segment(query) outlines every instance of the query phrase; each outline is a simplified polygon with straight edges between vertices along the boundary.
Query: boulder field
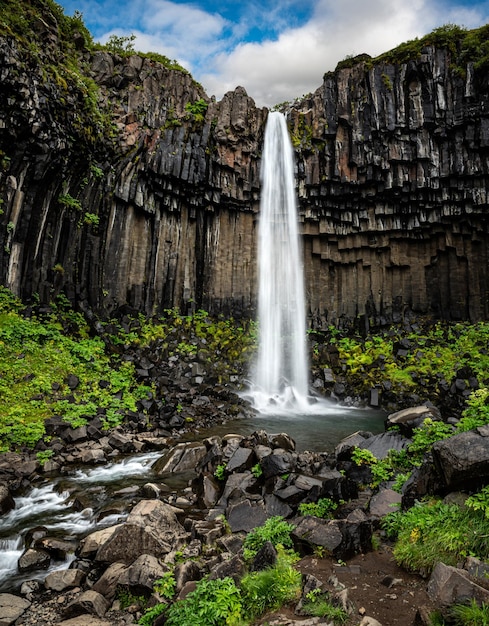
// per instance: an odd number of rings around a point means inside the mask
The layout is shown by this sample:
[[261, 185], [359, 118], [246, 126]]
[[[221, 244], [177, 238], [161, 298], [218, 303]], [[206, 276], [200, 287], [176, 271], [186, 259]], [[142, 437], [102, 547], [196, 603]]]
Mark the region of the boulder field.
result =
[[[270, 434], [260, 429], [247, 436], [232, 434], [208, 437], [200, 441], [164, 440], [136, 433], [124, 435], [126, 448], [120, 446], [121, 433], [114, 431], [105, 437], [114, 444], [113, 457], [136, 449], [161, 448], [161, 454], [153, 467], [156, 476], [190, 471], [188, 486], [178, 492], [165, 489], [157, 478], [134, 491], [136, 497], [124, 521], [93, 531], [75, 545], [69, 539], [43, 536], [31, 542], [18, 562], [25, 572], [48, 565], [54, 554], [74, 552], [74, 559], [66, 568], [47, 573], [43, 582], [25, 581], [20, 588], [0, 594], [1, 624], [81, 626], [85, 624], [104, 626], [135, 623], [142, 613], [139, 604], [121, 607], [121, 595], [147, 599], [150, 605], [162, 600], [154, 591], [154, 582], [172, 570], [175, 577], [177, 597], [184, 597], [202, 577], [240, 579], [249, 568], [262, 569], [274, 563], [277, 554], [273, 546], [257, 554], [251, 566], [242, 552], [246, 534], [276, 515], [293, 525], [291, 537], [301, 559], [296, 566], [302, 571], [303, 597], [316, 587], [326, 590], [350, 615], [348, 624], [366, 626], [425, 625], [430, 611], [470, 597], [489, 602], [484, 576], [487, 566], [471, 557], [457, 567], [438, 563], [428, 581], [398, 569], [392, 557], [391, 548], [380, 527], [380, 520], [395, 508], [427, 494], [452, 497], [454, 491], [473, 490], [476, 478], [480, 485], [489, 474], [488, 435], [484, 427], [437, 442], [423, 464], [398, 493], [388, 481], [372, 488], [369, 468], [355, 465], [350, 454], [357, 448], [369, 451], [382, 460], [390, 450], [401, 450], [409, 444], [409, 427], [424, 416], [439, 419], [435, 408], [420, 405], [389, 416], [386, 423], [404, 424], [400, 431], [380, 433], [356, 432], [339, 443], [333, 452], [298, 452], [294, 440], [285, 433]], [[0, 511], [5, 514], [14, 507], [18, 485], [34, 480], [40, 465], [11, 454], [0, 457], [2, 478], [15, 476], [16, 480], [4, 481], [0, 491]], [[87, 466], [98, 462], [85, 441], [44, 465], [44, 473], [65, 471], [69, 456]], [[329, 623], [301, 614], [301, 601], [267, 618], [269, 624], [306, 626]], [[323, 498], [331, 499], [337, 506], [332, 518], [325, 519], [301, 513], [300, 504], [314, 503]]]

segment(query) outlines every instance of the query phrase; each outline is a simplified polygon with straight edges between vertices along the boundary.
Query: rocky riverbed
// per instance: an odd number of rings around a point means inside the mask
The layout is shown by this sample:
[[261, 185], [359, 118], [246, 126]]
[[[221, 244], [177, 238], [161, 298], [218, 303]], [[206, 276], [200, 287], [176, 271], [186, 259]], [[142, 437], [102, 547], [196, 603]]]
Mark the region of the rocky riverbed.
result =
[[[369, 471], [350, 462], [354, 447], [372, 451], [378, 459], [409, 444], [409, 437], [398, 432], [351, 434], [331, 452], [298, 452], [292, 438], [284, 433], [274, 434], [258, 430], [248, 436], [231, 434], [191, 442], [145, 433], [110, 432], [98, 439], [67, 443], [60, 453], [42, 466], [32, 457], [10, 454], [0, 457], [1, 491], [0, 510], [5, 517], [14, 506], [18, 490], [49, 476], [72, 472], [74, 462], [87, 468], [138, 451], [157, 451], [150, 482], [126, 480], [124, 506], [113, 506], [120, 519], [107, 525], [108, 506], [85, 538], [53, 535], [41, 527], [30, 531], [20, 562], [25, 573], [46, 568], [47, 575], [29, 578], [19, 587], [0, 594], [2, 624], [81, 626], [85, 624], [103, 626], [135, 623], [144, 611], [138, 597], [157, 602], [152, 584], [170, 570], [175, 574], [178, 597], [183, 597], [203, 577], [232, 577], [238, 580], [249, 566], [243, 555], [243, 542], [247, 533], [271, 517], [280, 516], [293, 524], [292, 541], [301, 558], [297, 566], [303, 574], [303, 594], [318, 586], [349, 612], [349, 626], [429, 624], [427, 616], [432, 608], [455, 601], [462, 581], [463, 593], [486, 598], [484, 581], [474, 582], [474, 572], [483, 567], [469, 559], [464, 568], [437, 567], [429, 580], [399, 570], [392, 557], [391, 547], [380, 529], [380, 520], [395, 506], [430, 493], [448, 494], [489, 475], [489, 439], [482, 428], [441, 442], [432, 452], [436, 459], [416, 472], [399, 495], [388, 482], [375, 489], [369, 488]], [[424, 405], [392, 414], [387, 421], [406, 431], [427, 418], [440, 419], [436, 408]], [[280, 625], [329, 623], [300, 614], [300, 600], [259, 622]], [[339, 504], [331, 520], [299, 513], [300, 504], [314, 502], [321, 498], [328, 498]], [[186, 480], [179, 488], [168, 487], [167, 477], [185, 474]], [[275, 562], [273, 549], [254, 566], [263, 567]], [[66, 559], [65, 566], [55, 571], [48, 570], [52, 561]], [[121, 604], [121, 594], [135, 599], [128, 607]]]

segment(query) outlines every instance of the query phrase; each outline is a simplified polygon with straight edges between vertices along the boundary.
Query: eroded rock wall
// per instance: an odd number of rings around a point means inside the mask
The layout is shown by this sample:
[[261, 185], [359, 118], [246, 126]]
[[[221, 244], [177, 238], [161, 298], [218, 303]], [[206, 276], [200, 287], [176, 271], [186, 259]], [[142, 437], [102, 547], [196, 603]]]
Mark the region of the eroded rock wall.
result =
[[[267, 110], [258, 108], [241, 87], [215, 103], [189, 75], [136, 55], [124, 58], [101, 52], [81, 51], [90, 78], [99, 88], [98, 107], [113, 119], [110, 133], [89, 145], [91, 128], [80, 127], [79, 111], [85, 97], [83, 90], [46, 80], [41, 68], [27, 63], [15, 39], [0, 40], [0, 186], [3, 201], [0, 272], [1, 282], [26, 299], [36, 294], [45, 302], [62, 290], [74, 303], [108, 314], [125, 305], [151, 314], [176, 306], [185, 311], [196, 307], [237, 316], [254, 314], [256, 291], [256, 237], [260, 184], [260, 156]], [[488, 74], [468, 66], [464, 78], [451, 70], [449, 52], [428, 47], [416, 61], [395, 65], [363, 61], [325, 76], [323, 84], [315, 93], [290, 107], [287, 114], [296, 151], [298, 199], [303, 241], [308, 313], [313, 326], [363, 321], [367, 324], [400, 320], [407, 312], [443, 318], [479, 320], [489, 317], [488, 155], [489, 151]], [[188, 107], [201, 99], [209, 104], [201, 117]]]
[[418, 60], [399, 65], [380, 63], [372, 65], [368, 60], [326, 76], [322, 87], [291, 112], [292, 133], [300, 144], [297, 154], [301, 216], [303, 223], [307, 292], [312, 319], [335, 321], [342, 317], [349, 319], [361, 316], [377, 321], [399, 320], [409, 309], [419, 314], [451, 319], [483, 319], [489, 314], [488, 166], [489, 142], [488, 74], [467, 65], [465, 78], [452, 70], [450, 55], [445, 51], [427, 46]]

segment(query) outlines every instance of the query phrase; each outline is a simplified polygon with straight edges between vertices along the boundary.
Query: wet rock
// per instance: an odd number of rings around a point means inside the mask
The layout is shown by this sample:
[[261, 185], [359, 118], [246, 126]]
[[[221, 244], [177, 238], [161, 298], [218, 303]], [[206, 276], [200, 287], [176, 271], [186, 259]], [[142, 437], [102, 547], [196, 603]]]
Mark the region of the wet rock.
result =
[[73, 569], [67, 569], [65, 570], [59, 570], [48, 574], [45, 579], [44, 584], [46, 589], [56, 591], [62, 591], [66, 589], [80, 586], [83, 582], [85, 578], [85, 574], [81, 570]]
[[0, 593], [0, 626], [9, 626], [18, 620], [31, 604], [31, 602], [25, 599], [15, 595], [7, 593]]
[[199, 462], [204, 458], [207, 453], [206, 447], [202, 444], [190, 442], [178, 444], [164, 455], [153, 466], [153, 470], [158, 474], [169, 472], [179, 472], [191, 470], [195, 470]]
[[0, 484], [0, 516], [8, 512], [14, 508], [15, 504], [14, 498], [12, 496], [7, 486]]
[[45, 551], [53, 558], [57, 560], [62, 560], [66, 558], [69, 553], [74, 553], [77, 546], [76, 542], [61, 539], [54, 537], [45, 536], [36, 540], [33, 547]]
[[49, 567], [51, 560], [49, 554], [45, 551], [33, 548], [28, 548], [21, 556], [18, 561], [18, 568], [20, 572], [32, 571], [36, 569], [46, 569]]
[[143, 554], [152, 554], [157, 558], [169, 553], [185, 534], [183, 528], [177, 520], [173, 507], [158, 500], [143, 500], [135, 506], [129, 515], [125, 523], [121, 524], [99, 548], [94, 559], [98, 561], [112, 563], [117, 561], [125, 563], [130, 563]]

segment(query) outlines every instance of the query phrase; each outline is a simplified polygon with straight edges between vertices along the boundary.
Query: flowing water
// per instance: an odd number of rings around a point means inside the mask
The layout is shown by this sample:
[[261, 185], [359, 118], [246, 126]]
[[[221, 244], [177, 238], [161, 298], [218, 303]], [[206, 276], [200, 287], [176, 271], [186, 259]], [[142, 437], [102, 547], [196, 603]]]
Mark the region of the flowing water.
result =
[[[80, 539], [92, 531], [123, 521], [127, 515], [127, 495], [122, 490], [128, 486], [137, 487], [153, 479], [151, 468], [152, 463], [161, 456], [161, 452], [154, 452], [130, 458], [98, 468], [76, 470], [70, 475], [47, 479], [41, 484], [33, 488], [25, 495], [15, 498], [15, 509], [0, 517], [0, 591], [12, 589], [18, 586], [23, 580], [44, 579], [46, 571], [21, 573], [17, 572], [17, 561], [26, 548], [26, 535], [33, 529], [43, 527], [49, 536], [64, 539]], [[69, 555], [67, 560], [52, 563], [49, 571], [67, 567], [75, 555]]]
[[[323, 399], [311, 399], [308, 388], [308, 366], [306, 352], [305, 310], [300, 243], [298, 233], [294, 181], [293, 153], [284, 117], [279, 113], [270, 113], [267, 123], [262, 170], [262, 196], [259, 235], [259, 348], [249, 398], [258, 412], [257, 418], [238, 420], [195, 434], [199, 439], [214, 434], [236, 433], [247, 435], [258, 429], [274, 432], [287, 432], [295, 439], [298, 451], [331, 451], [342, 438], [357, 430], [368, 430], [376, 434], [383, 431], [384, 414], [380, 411], [343, 407]], [[44, 579], [46, 571], [18, 574], [17, 563], [25, 548], [27, 532], [40, 526], [46, 529], [48, 535], [77, 541], [92, 531], [124, 520], [136, 497], [140, 486], [150, 481], [165, 482], [171, 490], [178, 492], [187, 486], [188, 475], [155, 476], [151, 468], [162, 452], [135, 456], [103, 467], [78, 469], [69, 475], [50, 479], [35, 487], [27, 494], [16, 498], [14, 511], [0, 517], [0, 591], [16, 589], [23, 580]], [[52, 563], [50, 570], [67, 567], [74, 558], [73, 554], [61, 563]]]
[[265, 135], [261, 174], [262, 183], [258, 243], [258, 259], [259, 279], [258, 302], [259, 340], [258, 355], [252, 376], [253, 381], [251, 393], [253, 404], [261, 412], [276, 411], [278, 406], [289, 409], [308, 411], [308, 368], [306, 352], [306, 338], [303, 276], [295, 194], [293, 152], [284, 116], [278, 112], [271, 112], [268, 117]]

